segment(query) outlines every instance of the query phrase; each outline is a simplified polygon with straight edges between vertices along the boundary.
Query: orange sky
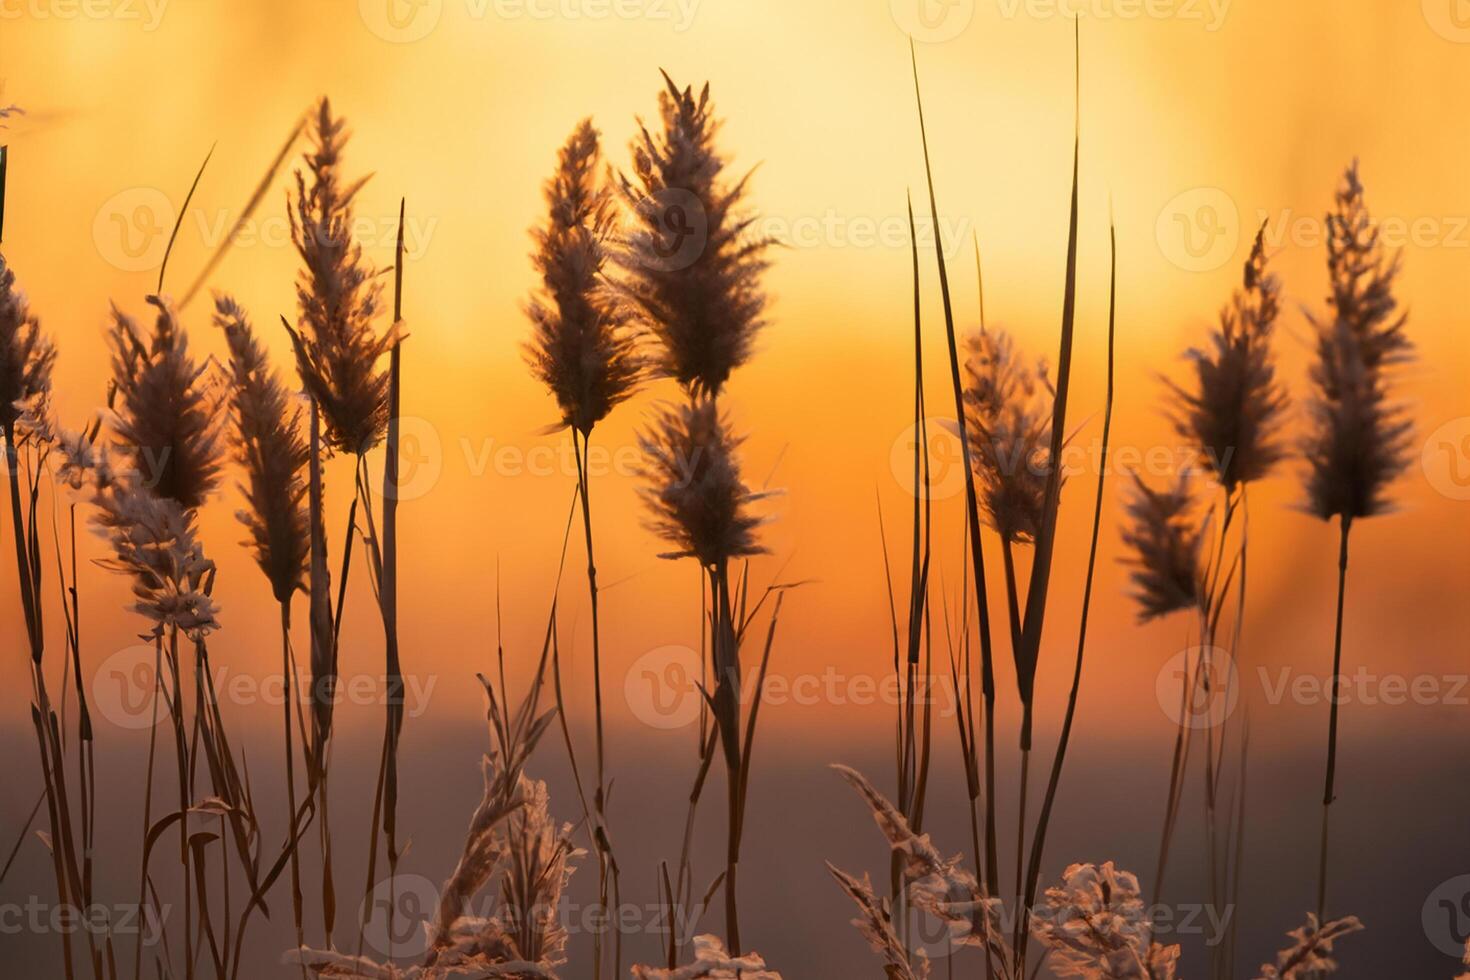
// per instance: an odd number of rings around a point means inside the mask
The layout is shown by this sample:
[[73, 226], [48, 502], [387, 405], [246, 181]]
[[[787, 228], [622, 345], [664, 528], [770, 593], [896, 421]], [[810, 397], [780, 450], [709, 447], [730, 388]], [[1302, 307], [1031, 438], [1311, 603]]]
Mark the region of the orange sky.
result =
[[[746, 443], [747, 476], [783, 489], [756, 574], [813, 580], [787, 603], [778, 669], [881, 677], [889, 656], [874, 488], [900, 547], [908, 498], [890, 462], [907, 426], [912, 289], [903, 220], [905, 188], [923, 186], [901, 0], [626, 0], [618, 5], [437, 0], [389, 9], [395, 1], [229, 4], [100, 2], [83, 15], [59, 0], [0, 0], [0, 67], [5, 99], [31, 110], [13, 129], [5, 250], [61, 352], [58, 409], [75, 425], [102, 400], [107, 360], [100, 336], [110, 301], [138, 314], [157, 274], [158, 240], [209, 145], [218, 147], [179, 236], [169, 290], [182, 291], [240, 207], [299, 112], [324, 92], [353, 124], [348, 169], [376, 174], [359, 201], [368, 254], [389, 263], [398, 196], [409, 201], [404, 410], [423, 456], [416, 497], [402, 508], [405, 669], [437, 679], [430, 715], [472, 716], [479, 702], [470, 674], [488, 663], [498, 567], [508, 648], [529, 657], [538, 642], [573, 481], [547, 396], [527, 374], [518, 348], [528, 329], [518, 306], [533, 282], [526, 231], [540, 218], [540, 187], [560, 143], [580, 116], [594, 115], [611, 162], [624, 167], [635, 115], [653, 113], [661, 66], [682, 83], [710, 82], [736, 169], [760, 164], [750, 202], [790, 245], [773, 256], [771, 325], [727, 398]], [[1355, 534], [1350, 658], [1409, 673], [1463, 669], [1470, 513], [1447, 462], [1469, 469], [1464, 318], [1470, 296], [1470, 128], [1421, 91], [1462, 92], [1470, 81], [1470, 46], [1436, 3], [1354, 4], [1160, 2], [1148, 6], [1087, 0], [1083, 36], [1079, 355], [1072, 403], [1081, 446], [1099, 438], [1110, 198], [1119, 238], [1119, 447], [1174, 452], [1155, 377], [1201, 336], [1237, 278], [1253, 226], [1270, 217], [1288, 298], [1279, 347], [1284, 377], [1301, 393], [1306, 349], [1302, 305], [1321, 306], [1325, 260], [1317, 225], [1344, 164], [1359, 155], [1372, 206], [1406, 247], [1402, 292], [1421, 359], [1401, 380], [1437, 469], [1415, 467], [1396, 492], [1402, 509]], [[1072, 116], [1072, 24], [1040, 0], [959, 1], [918, 46], [940, 201], [963, 324], [976, 322], [969, 236], [985, 253], [988, 315], [1054, 361], [1061, 293]], [[594, 437], [618, 466], [595, 484], [607, 648], [616, 682], [648, 650], [697, 642], [695, 569], [656, 560], [625, 463], [650, 405], [674, 392], [662, 382], [616, 412]], [[1291, 509], [1299, 494], [1289, 469], [1253, 494], [1252, 660], [1326, 665], [1335, 533]], [[1183, 622], [1135, 629], [1118, 558], [1116, 501], [1108, 494], [1088, 696], [1159, 725], [1153, 675], [1184, 638]], [[269, 591], [238, 542], [231, 487], [203, 518], [226, 625], [213, 646], [216, 663], [264, 671], [277, 655]], [[295, 257], [284, 231], [284, 180], [211, 283], [234, 292], [267, 330], [282, 364], [288, 347], [268, 326], [292, 310]], [[1093, 482], [1085, 473], [1068, 485], [1042, 696], [1055, 698], [1074, 642]], [[84, 575], [89, 657], [100, 661], [133, 641], [123, 582], [92, 569]], [[346, 671], [377, 671], [381, 641], [364, 578], [350, 600]], [[872, 722], [870, 712], [829, 704], [772, 714], [795, 729]], [[958, 588], [958, 497], [940, 504], [946, 594]], [[930, 365], [943, 364], [932, 249], [923, 253]], [[564, 621], [585, 653], [585, 594], [573, 560]], [[220, 352], [199, 301], [185, 315], [198, 351]], [[333, 515], [344, 509], [350, 469], [331, 471]], [[949, 394], [934, 370], [930, 414], [943, 415]], [[5, 631], [6, 662], [19, 669], [18, 631]], [[4, 717], [22, 718], [19, 694], [4, 694]], [[13, 577], [5, 574], [0, 596], [13, 610]], [[632, 724], [635, 712], [617, 704], [613, 724]], [[587, 686], [579, 657], [569, 683]]]

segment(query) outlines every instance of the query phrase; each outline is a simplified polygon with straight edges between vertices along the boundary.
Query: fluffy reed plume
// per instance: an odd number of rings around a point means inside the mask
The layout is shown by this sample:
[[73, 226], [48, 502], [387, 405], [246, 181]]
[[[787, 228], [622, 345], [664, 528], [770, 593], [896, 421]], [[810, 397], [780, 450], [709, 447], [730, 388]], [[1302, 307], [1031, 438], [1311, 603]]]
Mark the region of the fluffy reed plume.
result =
[[625, 272], [620, 289], [658, 346], [654, 367], [661, 374], [673, 378], [693, 394], [718, 395], [733, 370], [749, 360], [767, 301], [758, 280], [768, 265], [764, 255], [772, 240], [750, 236], [754, 217], [741, 212], [749, 175], [731, 183], [723, 176], [726, 163], [714, 145], [720, 124], [714, 117], [707, 84], [696, 99], [691, 88], [681, 89], [664, 73], [665, 88], [658, 97], [663, 131], [656, 136], [640, 122], [640, 135], [633, 143], [634, 177], [620, 175], [617, 186], [632, 211], [633, 228], [615, 259]]
[[287, 602], [298, 589], [304, 589], [309, 555], [309, 521], [305, 505], [306, 485], [304, 477], [309, 452], [302, 426], [302, 412], [270, 363], [243, 309], [230, 296], [217, 296], [215, 322], [225, 333], [230, 355], [229, 365], [236, 432], [235, 458], [245, 472], [248, 483], [241, 488], [249, 508], [236, 514], [251, 536], [248, 544], [258, 564], [270, 582], [277, 602]]
[[1301, 446], [1309, 466], [1306, 482], [1307, 510], [1325, 521], [1337, 517], [1346, 524], [1387, 510], [1386, 488], [1408, 465], [1411, 424], [1401, 411], [1389, 403], [1384, 370], [1410, 360], [1413, 350], [1405, 330], [1407, 314], [1399, 311], [1393, 288], [1403, 260], [1401, 253], [1388, 257], [1380, 241], [1380, 231], [1367, 209], [1355, 161], [1347, 170], [1336, 195], [1336, 207], [1328, 217], [1328, 263], [1331, 288], [1329, 317], [1310, 317], [1316, 336], [1316, 360], [1310, 375], [1316, 391], [1309, 405], [1311, 431]]
[[1349, 934], [1360, 931], [1365, 927], [1355, 915], [1320, 923], [1316, 914], [1308, 913], [1306, 925], [1287, 934], [1294, 940], [1293, 944], [1278, 953], [1276, 963], [1262, 966], [1258, 980], [1317, 980], [1337, 971], [1338, 965], [1331, 955], [1336, 941]]
[[151, 337], [142, 337], [132, 319], [115, 307], [109, 338], [117, 403], [111, 422], [119, 449], [153, 494], [177, 502], [184, 511], [196, 510], [219, 484], [221, 452], [218, 397], [205, 378], [205, 366], [195, 362], [188, 350], [187, 339], [167, 299], [154, 295], [146, 300], [158, 311]]
[[183, 507], [176, 499], [160, 496], [141, 484], [136, 472], [116, 466], [107, 448], [78, 433], [50, 432], [61, 456], [60, 479], [85, 495], [99, 510], [94, 519], [98, 533], [110, 544], [114, 556], [97, 564], [132, 577], [133, 609], [155, 623], [159, 630], [174, 628], [193, 638], [217, 629], [216, 607], [208, 593], [215, 566], [205, 555], [197, 536], [194, 512]]
[[769, 970], [761, 957], [753, 953], [742, 956], [729, 953], [720, 939], [712, 935], [701, 935], [694, 938], [695, 961], [675, 969], [662, 969], [636, 965], [631, 969], [634, 980], [782, 980], [779, 973]]
[[[1334, 684], [1340, 676], [1350, 531], [1355, 521], [1386, 512], [1388, 486], [1409, 466], [1411, 422], [1401, 410], [1388, 402], [1388, 370], [1407, 361], [1413, 352], [1405, 330], [1407, 315], [1400, 312], [1392, 289], [1401, 266], [1401, 254], [1387, 256], [1366, 204], [1355, 161], [1347, 170], [1337, 192], [1334, 210], [1328, 216], [1328, 257], [1331, 317], [1311, 319], [1316, 333], [1316, 361], [1310, 373], [1316, 391], [1309, 405], [1311, 429], [1302, 446], [1308, 466], [1306, 485], [1307, 509], [1321, 520], [1339, 520], [1338, 591], [1333, 663]], [[1331, 701], [1319, 868], [1317, 919], [1325, 921], [1329, 813], [1335, 794], [1336, 758], [1339, 698]]]
[[913, 958], [895, 931], [891, 906], [888, 900], [877, 897], [868, 874], [858, 879], [829, 863], [828, 868], [842, 889], [857, 905], [860, 914], [850, 922], [868, 942], [871, 950], [882, 955], [886, 976], [891, 980], [926, 980], [930, 975], [930, 965], [926, 954], [921, 950]]
[[537, 247], [532, 257], [542, 281], [542, 293], [528, 301], [526, 311], [535, 328], [526, 354], [534, 375], [550, 389], [562, 413], [562, 422], [585, 436], [618, 404], [633, 392], [641, 370], [629, 322], [630, 312], [611, 295], [603, 276], [614, 234], [616, 217], [610, 188], [600, 182], [599, 134], [589, 119], [581, 121], [559, 153], [556, 173], [544, 186], [548, 212], [546, 225], [532, 233]]
[[56, 356], [54, 345], [41, 331], [38, 318], [32, 313], [25, 296], [16, 285], [14, 273], [4, 255], [0, 252], [0, 427], [8, 434], [19, 429], [26, 405], [47, 398], [51, 389], [51, 376]]
[[326, 425], [326, 441], [335, 450], [360, 457], [381, 442], [387, 429], [389, 377], [379, 362], [396, 340], [394, 331], [379, 336], [373, 324], [381, 308], [381, 288], [352, 234], [355, 197], [368, 178], [344, 185], [341, 175], [342, 154], [349, 137], [344, 118], [332, 116], [329, 100], [323, 98], [315, 111], [311, 129], [315, 149], [304, 156], [306, 170], [296, 170], [296, 190], [288, 207], [294, 244], [305, 266], [296, 283], [300, 329], [291, 331], [303, 384], [320, 409]]
[[742, 480], [736, 451], [743, 440], [730, 432], [728, 419], [722, 416], [714, 400], [704, 399], [690, 403], [663, 407], [656, 414], [653, 427], [639, 439], [647, 461], [647, 486], [640, 490], [652, 514], [649, 528], [675, 548], [659, 557], [668, 558], [696, 557], [704, 568], [720, 567], [733, 559], [765, 553], [754, 533], [766, 520], [750, 512], [751, 505], [771, 495], [750, 490]]
[[1172, 489], [1153, 490], [1135, 473], [1133, 493], [1127, 505], [1127, 512], [1133, 523], [1122, 531], [1123, 542], [1134, 554], [1124, 562], [1134, 568], [1130, 576], [1134, 586], [1134, 597], [1140, 606], [1140, 620], [1146, 621], [1182, 610], [1201, 608], [1205, 595], [1201, 557], [1204, 534], [1193, 521], [1195, 502], [1186, 478], [1182, 475]]
[[[1470, 940], [1466, 940], [1465, 953], [1462, 962], [1466, 967], [1470, 967]], [[1456, 980], [1470, 980], [1470, 970], [1456, 978]]]
[[902, 866], [902, 876], [906, 894], [912, 906], [932, 916], [947, 927], [951, 944], [956, 947], [975, 947], [985, 950], [997, 974], [1006, 977], [1014, 957], [1000, 924], [1001, 901], [989, 896], [974, 876], [960, 865], [959, 857], [943, 858], [926, 834], [915, 834], [902, 814], [857, 771], [841, 765], [833, 765], [834, 769], [856, 790], [872, 810], [874, 819]]
[[1051, 436], [1052, 390], [1043, 361], [1032, 367], [1022, 363], [1011, 337], [998, 329], [972, 335], [967, 342], [965, 401], [972, 462], [981, 481], [981, 503], [988, 518], [1005, 543], [1034, 543], [1044, 513]]
[[1278, 437], [1287, 397], [1277, 378], [1270, 343], [1280, 307], [1280, 280], [1268, 271], [1262, 225], [1244, 269], [1243, 282], [1220, 313], [1218, 326], [1211, 334], [1208, 347], [1191, 349], [1185, 354], [1193, 369], [1194, 385], [1188, 389], [1167, 381], [1175, 403], [1173, 418], [1177, 433], [1201, 450], [1206, 464], [1228, 494], [1233, 494], [1237, 486], [1262, 479], [1287, 452]]
[[1100, 866], [1092, 864], [1074, 864], [1067, 868], [1059, 885], [1046, 889], [1043, 906], [1033, 913], [1033, 929], [1038, 939], [1050, 949], [1053, 966], [1059, 976], [1088, 978], [1092, 980], [1174, 980], [1180, 949], [1178, 945], [1166, 947], [1154, 942], [1152, 924], [1143, 901], [1136, 876], [1106, 862]]

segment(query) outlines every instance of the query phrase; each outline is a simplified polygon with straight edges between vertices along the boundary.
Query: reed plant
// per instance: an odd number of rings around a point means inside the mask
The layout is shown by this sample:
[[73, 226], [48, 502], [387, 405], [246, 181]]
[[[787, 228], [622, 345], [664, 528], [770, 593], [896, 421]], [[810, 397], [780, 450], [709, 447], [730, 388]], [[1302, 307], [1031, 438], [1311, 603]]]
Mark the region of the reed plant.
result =
[[[737, 958], [741, 952], [737, 877], [759, 692], [743, 724], [741, 646], [749, 625], [747, 577], [732, 578], [732, 564], [763, 552], [755, 532], [763, 520], [751, 508], [766, 493], [751, 490], [743, 480], [736, 452], [739, 443], [720, 407], [720, 397], [733, 371], [749, 360], [764, 319], [766, 298], [760, 282], [771, 240], [753, 233], [756, 216], [744, 205], [749, 175], [731, 181], [715, 142], [719, 128], [707, 85], [696, 95], [664, 74], [665, 88], [658, 93], [662, 128], [655, 134], [643, 123], [633, 145], [633, 177], [621, 173], [617, 183], [632, 223], [616, 255], [619, 292], [633, 313], [635, 325], [651, 338], [650, 372], [680, 384], [685, 401], [659, 409], [640, 442], [648, 461], [645, 493], [652, 515], [651, 528], [673, 547], [660, 557], [697, 559], [708, 588], [712, 690], [706, 694], [715, 724], [702, 755], [707, 759], [718, 741], [725, 764], [727, 791], [726, 867], [723, 877], [727, 947]], [[707, 764], [703, 758], [690, 805], [696, 804]], [[764, 655], [768, 659], [780, 602], [776, 602]]]
[[1388, 489], [1410, 464], [1412, 423], [1402, 408], [1390, 400], [1395, 371], [1412, 358], [1413, 347], [1406, 333], [1407, 314], [1400, 309], [1394, 290], [1402, 264], [1402, 253], [1388, 254], [1368, 207], [1356, 160], [1346, 170], [1336, 192], [1333, 210], [1327, 215], [1330, 294], [1327, 315], [1309, 315], [1315, 341], [1308, 409], [1310, 427], [1300, 446], [1307, 467], [1304, 479], [1307, 512], [1322, 520], [1339, 522], [1337, 601], [1317, 896], [1317, 920], [1326, 921], [1330, 815], [1336, 792], [1339, 709], [1350, 532], [1357, 521], [1385, 514], [1390, 508]]
[[[552, 392], [561, 415], [559, 427], [569, 429], [575, 456], [587, 563], [586, 570], [591, 615], [595, 757], [595, 784], [593, 792], [592, 837], [598, 856], [600, 902], [606, 906], [610, 888], [615, 895], [617, 870], [606, 820], [607, 788], [600, 617], [591, 502], [590, 439], [595, 426], [636, 390], [643, 367], [630, 324], [633, 315], [606, 280], [618, 227], [613, 188], [603, 180], [599, 135], [589, 119], [581, 121], [560, 150], [556, 171], [543, 188], [548, 212], [545, 225], [535, 230], [532, 259], [541, 279], [540, 288], [525, 306], [534, 331], [525, 353], [533, 374]], [[602, 959], [599, 933], [594, 954], [599, 972]], [[621, 972], [620, 956], [615, 956], [614, 974]]]

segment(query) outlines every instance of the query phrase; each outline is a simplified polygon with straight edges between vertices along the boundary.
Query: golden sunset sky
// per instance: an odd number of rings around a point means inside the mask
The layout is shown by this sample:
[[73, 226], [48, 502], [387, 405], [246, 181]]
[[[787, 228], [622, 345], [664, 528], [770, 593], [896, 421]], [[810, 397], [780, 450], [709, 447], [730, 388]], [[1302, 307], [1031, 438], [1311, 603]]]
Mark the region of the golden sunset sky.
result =
[[[1343, 167], [1358, 156], [1371, 205], [1406, 254], [1400, 289], [1420, 359], [1399, 378], [1425, 453], [1395, 491], [1400, 513], [1366, 523], [1355, 537], [1349, 657], [1385, 670], [1442, 672], [1463, 661], [1470, 465], [1464, 317], [1470, 295], [1470, 130], [1443, 106], [1470, 82], [1470, 27], [1458, 27], [1450, 0], [1345, 5], [1327, 2], [951, 0], [804, 0], [389, 0], [229, 3], [0, 0], [0, 66], [5, 99], [29, 110], [12, 127], [5, 251], [61, 352], [56, 405], [77, 426], [102, 403], [108, 363], [101, 337], [111, 303], [142, 317], [170, 224], [206, 151], [216, 150], [182, 226], [164, 290], [180, 295], [222, 238], [301, 111], [323, 93], [352, 123], [348, 171], [375, 175], [360, 198], [361, 239], [374, 262], [390, 264], [398, 198], [408, 199], [404, 413], [411, 498], [402, 508], [405, 670], [438, 678], [430, 717], [474, 717], [480, 696], [471, 679], [493, 650], [495, 592], [501, 591], [507, 650], [528, 658], [538, 647], [575, 474], [549, 398], [524, 369], [529, 230], [541, 217], [540, 186], [573, 123], [592, 115], [612, 165], [627, 168], [636, 117], [655, 114], [661, 67], [683, 85], [710, 82], [734, 174], [758, 165], [749, 202], [784, 247], [772, 253], [770, 325], [728, 394], [751, 483], [779, 488], [754, 580], [809, 580], [786, 604], [777, 669], [883, 677], [890, 655], [875, 493], [900, 567], [906, 525], [911, 299], [905, 192], [927, 211], [906, 31], [916, 34], [944, 238], [962, 329], [977, 324], [971, 239], [983, 250], [988, 318], [1054, 362], [1061, 301], [1072, 127], [1072, 10], [1081, 9], [1081, 302], [1072, 414], [1079, 453], [1100, 439], [1110, 203], [1118, 225], [1119, 383], [1115, 439], [1123, 460], [1169, 470], [1182, 452], [1161, 414], [1161, 373], [1177, 373], [1237, 281], [1253, 229], [1264, 219], [1287, 297], [1278, 343], [1283, 378], [1303, 396], [1308, 343], [1303, 308], [1321, 309], [1326, 289], [1321, 220]], [[650, 650], [697, 643], [696, 570], [658, 559], [637, 498], [635, 432], [673, 386], [661, 381], [615, 413], [593, 436], [605, 464], [595, 483], [607, 654], [615, 684]], [[1292, 509], [1301, 497], [1294, 465], [1253, 493], [1249, 660], [1326, 671], [1336, 532]], [[1117, 536], [1119, 477], [1109, 474], [1087, 697], [1166, 728], [1155, 704], [1155, 672], [1186, 641], [1184, 622], [1135, 628]], [[240, 672], [267, 671], [277, 655], [269, 591], [238, 542], [237, 491], [229, 485], [203, 516], [225, 627], [213, 644], [216, 662]], [[209, 283], [239, 297], [289, 368], [279, 314], [294, 315], [295, 256], [286, 233], [286, 173]], [[1062, 546], [1042, 672], [1043, 698], [1057, 705], [1074, 643], [1095, 467], [1086, 463], [1066, 486]], [[124, 582], [92, 568], [83, 574], [88, 657], [100, 662], [134, 641]], [[952, 446], [936, 446], [943, 597], [956, 602], [961, 514]], [[929, 222], [922, 256], [931, 416], [950, 415]], [[379, 671], [381, 638], [364, 576], [354, 578], [344, 671]], [[573, 687], [587, 687], [585, 591], [574, 537], [562, 608]], [[828, 703], [771, 715], [794, 731], [871, 723], [873, 712]], [[204, 295], [184, 312], [197, 352], [221, 353]], [[334, 539], [340, 532], [351, 468], [340, 460], [328, 474]], [[19, 687], [10, 689], [4, 717], [22, 719]], [[612, 724], [636, 724], [635, 711], [615, 704]], [[22, 654], [13, 629], [3, 642], [17, 670]]]

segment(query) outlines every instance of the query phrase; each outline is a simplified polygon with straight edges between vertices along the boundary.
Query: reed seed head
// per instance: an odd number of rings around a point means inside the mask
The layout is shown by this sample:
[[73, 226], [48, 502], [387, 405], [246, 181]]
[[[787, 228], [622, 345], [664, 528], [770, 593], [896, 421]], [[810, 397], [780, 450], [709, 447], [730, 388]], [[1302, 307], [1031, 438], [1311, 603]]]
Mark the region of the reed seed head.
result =
[[611, 190], [601, 178], [599, 135], [589, 119], [581, 121], [559, 153], [557, 171], [544, 188], [549, 212], [545, 226], [532, 233], [537, 247], [531, 258], [541, 276], [542, 290], [527, 303], [526, 311], [533, 323], [533, 335], [526, 352], [532, 372], [555, 395], [564, 423], [585, 435], [617, 405], [631, 395], [640, 379], [641, 367], [630, 325], [631, 313], [607, 285], [603, 274], [616, 227]]
[[742, 440], [731, 434], [729, 424], [711, 399], [703, 399], [658, 410], [652, 428], [639, 439], [647, 461], [645, 474], [650, 485], [640, 490], [653, 516], [648, 526], [676, 549], [659, 556], [667, 558], [696, 557], [707, 568], [720, 567], [732, 559], [764, 553], [754, 533], [765, 519], [751, 513], [751, 505], [769, 494], [753, 492], [743, 482], [736, 452]]
[[216, 296], [215, 324], [224, 331], [227, 340], [235, 426], [234, 455], [247, 477], [241, 488], [248, 507], [236, 514], [251, 536], [247, 544], [270, 583], [277, 602], [288, 602], [297, 589], [305, 589], [310, 547], [305, 474], [310, 452], [303, 429], [302, 413], [257, 339], [245, 311], [228, 295]]
[[659, 97], [662, 132], [655, 136], [643, 123], [633, 145], [634, 175], [620, 175], [617, 186], [631, 211], [631, 229], [615, 257], [624, 272], [619, 289], [657, 345], [654, 367], [659, 374], [674, 378], [692, 395], [718, 395], [732, 372], [750, 358], [755, 336], [764, 325], [766, 298], [759, 281], [768, 264], [764, 256], [772, 240], [750, 234], [755, 217], [742, 212], [749, 175], [730, 184], [724, 177], [725, 162], [714, 145], [721, 124], [714, 118], [707, 84], [696, 98], [691, 88], [680, 88], [665, 74], [665, 87]]
[[16, 285], [14, 271], [0, 252], [0, 427], [7, 433], [19, 428], [29, 405], [42, 403], [50, 395], [56, 351], [51, 341], [42, 333], [38, 319], [31, 311], [25, 296]]
[[1201, 556], [1204, 534], [1193, 520], [1194, 499], [1185, 477], [1181, 476], [1172, 489], [1155, 491], [1134, 473], [1134, 489], [1126, 507], [1131, 523], [1122, 532], [1123, 542], [1133, 553], [1124, 563], [1132, 566], [1131, 580], [1134, 586], [1134, 597], [1140, 606], [1140, 620], [1146, 621], [1182, 610], [1202, 607], [1205, 597]]
[[84, 494], [98, 509], [93, 521], [98, 534], [109, 542], [114, 556], [98, 563], [102, 567], [131, 577], [135, 610], [153, 622], [157, 633], [172, 627], [196, 639], [218, 628], [216, 605], [210, 596], [215, 566], [205, 555], [197, 533], [194, 511], [144, 485], [129, 459], [117, 467], [107, 447], [95, 443], [88, 436], [70, 432], [47, 433], [61, 455], [59, 480]]
[[313, 150], [304, 155], [305, 168], [295, 171], [296, 189], [288, 204], [293, 242], [304, 264], [296, 284], [300, 328], [291, 332], [303, 385], [319, 407], [326, 426], [326, 441], [332, 449], [357, 456], [367, 452], [384, 439], [388, 420], [389, 375], [379, 362], [397, 338], [393, 330], [379, 336], [373, 324], [381, 309], [381, 284], [363, 257], [360, 244], [353, 239], [354, 200], [367, 178], [345, 185], [341, 179], [342, 154], [349, 137], [344, 118], [333, 116], [328, 99], [321, 99], [312, 121]]
[[1033, 932], [1056, 960], [1059, 975], [1098, 980], [1174, 980], [1181, 947], [1164, 947], [1154, 942], [1152, 921], [1142, 899], [1137, 877], [1106, 862], [1100, 866], [1092, 864], [1074, 864], [1066, 869], [1060, 885], [1048, 888], [1033, 921]]
[[158, 310], [152, 335], [145, 340], [132, 320], [114, 306], [110, 340], [116, 407], [112, 421], [117, 443], [147, 488], [159, 496], [177, 502], [184, 511], [197, 510], [219, 483], [221, 453], [218, 394], [204, 376], [205, 369], [189, 355], [187, 339], [167, 299], [152, 295], [146, 300]]
[[1308, 465], [1305, 481], [1308, 512], [1327, 521], [1336, 516], [1346, 523], [1383, 513], [1389, 506], [1387, 488], [1409, 466], [1412, 425], [1403, 410], [1389, 401], [1388, 371], [1412, 358], [1412, 347], [1405, 332], [1406, 314], [1398, 313], [1392, 286], [1401, 267], [1401, 255], [1387, 258], [1364, 200], [1355, 162], [1348, 170], [1337, 196], [1336, 210], [1328, 217], [1332, 317], [1324, 319], [1310, 318], [1315, 332], [1315, 361], [1310, 372], [1314, 393], [1308, 405], [1310, 429], [1300, 446]]
[[1022, 363], [1011, 337], [1001, 330], [990, 330], [974, 334], [967, 342], [965, 401], [972, 463], [980, 483], [981, 502], [989, 521], [1007, 542], [1033, 543], [1043, 521], [1049, 467], [1052, 418], [1052, 391], [1044, 361], [1032, 367]]
[[1280, 305], [1281, 281], [1268, 270], [1263, 225], [1245, 264], [1243, 282], [1222, 312], [1207, 348], [1193, 348], [1185, 354], [1193, 369], [1194, 383], [1189, 389], [1168, 382], [1174, 403], [1172, 415], [1176, 431], [1198, 449], [1219, 483], [1230, 493], [1239, 485], [1263, 479], [1286, 454], [1278, 435], [1288, 397], [1278, 381], [1270, 344]]
[[1321, 923], [1315, 914], [1308, 912], [1306, 924], [1287, 934], [1294, 940], [1293, 944], [1278, 953], [1276, 963], [1262, 966], [1259, 980], [1316, 980], [1337, 971], [1337, 964], [1332, 955], [1335, 942], [1345, 936], [1363, 930], [1362, 922], [1354, 915]]

